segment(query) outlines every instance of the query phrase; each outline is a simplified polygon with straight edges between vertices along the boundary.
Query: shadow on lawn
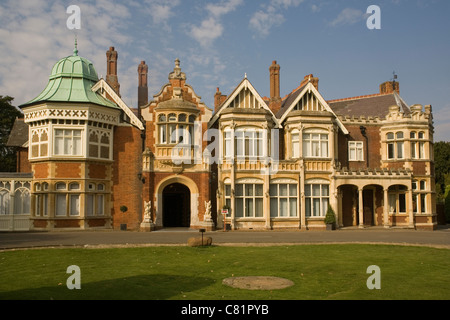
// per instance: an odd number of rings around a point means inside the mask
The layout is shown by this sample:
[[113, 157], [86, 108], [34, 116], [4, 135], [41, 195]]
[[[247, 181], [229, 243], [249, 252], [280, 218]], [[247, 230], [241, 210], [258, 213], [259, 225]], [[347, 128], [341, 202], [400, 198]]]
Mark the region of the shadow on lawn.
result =
[[189, 299], [189, 293], [209, 286], [214, 284], [215, 280], [204, 277], [193, 277], [177, 275], [153, 274], [155, 275], [144, 275], [84, 283], [81, 276], [81, 289], [68, 290], [65, 282], [39, 288], [27, 289], [5, 292], [0, 292], [0, 300], [102, 300], [127, 300], [131, 299], [136, 300], [166, 300], [178, 296], [176, 299], [183, 299], [183, 295], [186, 295], [186, 299]]

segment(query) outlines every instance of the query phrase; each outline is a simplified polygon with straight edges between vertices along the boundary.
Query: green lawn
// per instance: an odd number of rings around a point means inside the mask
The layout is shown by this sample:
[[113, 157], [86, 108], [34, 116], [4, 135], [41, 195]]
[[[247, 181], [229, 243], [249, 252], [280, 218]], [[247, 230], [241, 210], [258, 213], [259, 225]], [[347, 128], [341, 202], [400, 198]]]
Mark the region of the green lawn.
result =
[[[202, 248], [180, 247], [117, 248], [111, 249], [47, 249], [10, 251], [0, 252], [0, 299], [104, 299], [191, 300], [225, 300], [247, 299], [251, 300], [348, 299], [450, 299], [450, 250], [423, 247], [355, 244], [351, 245], [313, 245], [258, 247], [206, 247]], [[231, 288], [223, 285], [222, 280], [228, 277], [248, 276], [274, 276], [286, 278], [294, 282], [294, 286], [282, 290], [264, 291], [254, 291]], [[370, 275], [365, 272], [370, 265], [378, 265], [381, 271], [381, 290], [369, 290], [365, 284]], [[69, 290], [65, 284], [70, 275], [66, 273], [69, 265], [78, 265], [81, 271], [81, 290]]]

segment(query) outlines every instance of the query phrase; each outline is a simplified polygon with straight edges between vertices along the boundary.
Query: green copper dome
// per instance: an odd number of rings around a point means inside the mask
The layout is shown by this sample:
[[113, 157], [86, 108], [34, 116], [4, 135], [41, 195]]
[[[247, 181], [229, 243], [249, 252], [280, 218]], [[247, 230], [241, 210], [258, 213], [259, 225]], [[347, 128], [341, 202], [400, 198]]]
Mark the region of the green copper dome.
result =
[[46, 88], [36, 98], [19, 107], [25, 107], [29, 105], [45, 102], [65, 102], [90, 103], [113, 108], [118, 108], [114, 103], [104, 98], [99, 94], [92, 91], [91, 88], [99, 81], [97, 73], [92, 63], [88, 60], [79, 56], [76, 45], [72, 56], [65, 57], [56, 63], [53, 68]]

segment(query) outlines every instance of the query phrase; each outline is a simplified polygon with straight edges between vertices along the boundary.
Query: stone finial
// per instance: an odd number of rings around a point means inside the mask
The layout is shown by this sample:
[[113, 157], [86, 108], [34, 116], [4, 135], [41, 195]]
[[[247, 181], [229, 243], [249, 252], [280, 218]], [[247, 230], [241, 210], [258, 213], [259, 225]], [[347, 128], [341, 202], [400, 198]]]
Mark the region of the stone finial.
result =
[[169, 74], [169, 80], [175, 79], [180, 80], [186, 80], [186, 77], [185, 73], [181, 72], [180, 61], [178, 58], [175, 61], [175, 66], [173, 72]]

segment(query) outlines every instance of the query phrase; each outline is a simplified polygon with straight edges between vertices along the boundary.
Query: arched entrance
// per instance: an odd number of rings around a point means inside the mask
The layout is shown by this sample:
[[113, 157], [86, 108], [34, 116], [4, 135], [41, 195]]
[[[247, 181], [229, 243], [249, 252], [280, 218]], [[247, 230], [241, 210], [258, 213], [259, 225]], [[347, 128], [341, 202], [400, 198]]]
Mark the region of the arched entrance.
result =
[[163, 227], [190, 227], [191, 214], [190, 210], [191, 206], [190, 199], [191, 198], [190, 191], [188, 187], [180, 183], [172, 183], [164, 188], [162, 193], [163, 199]]

